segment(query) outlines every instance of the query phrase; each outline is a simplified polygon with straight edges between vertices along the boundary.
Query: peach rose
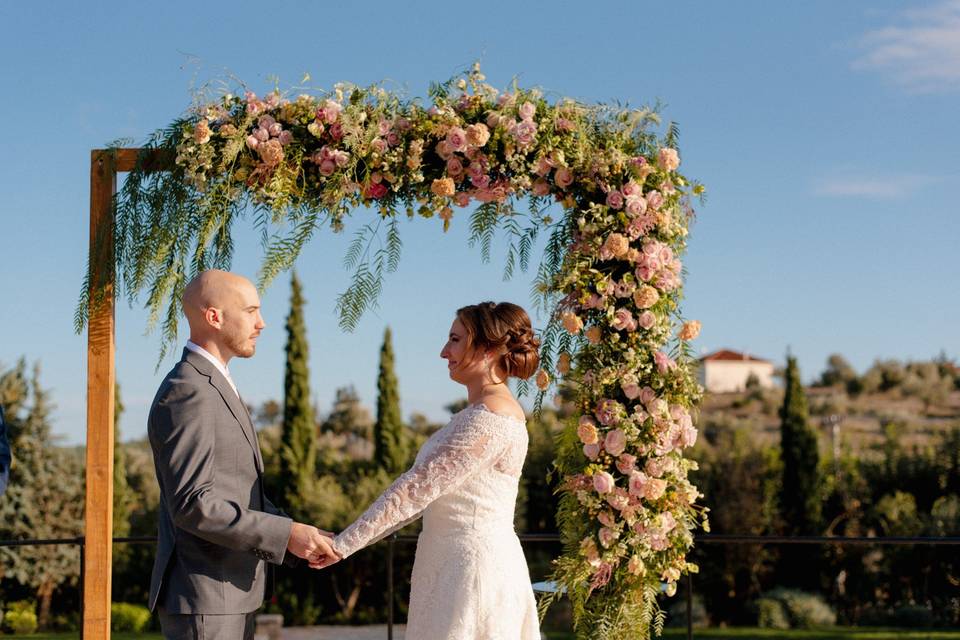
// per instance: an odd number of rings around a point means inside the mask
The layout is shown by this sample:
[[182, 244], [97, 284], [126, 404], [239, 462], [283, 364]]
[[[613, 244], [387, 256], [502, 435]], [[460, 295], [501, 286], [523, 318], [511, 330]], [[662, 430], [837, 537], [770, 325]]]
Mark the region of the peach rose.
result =
[[580, 317], [572, 312], [568, 311], [563, 313], [561, 319], [564, 327], [570, 334], [577, 334], [582, 330], [584, 325]]
[[488, 141], [490, 137], [490, 132], [487, 126], [482, 123], [476, 123], [467, 127], [466, 132], [466, 140], [469, 145], [476, 147], [483, 147]]
[[193, 136], [194, 140], [197, 144], [204, 144], [210, 141], [211, 136], [211, 132], [207, 119], [202, 119], [197, 124], [194, 130]]
[[689, 321], [684, 323], [678, 337], [682, 340], [689, 341], [697, 338], [700, 333], [701, 327], [701, 323], [695, 320], [693, 321]]
[[606, 239], [600, 250], [600, 256], [601, 260], [608, 260], [612, 258], [621, 258], [630, 250], [629, 241], [623, 234], [617, 233], [611, 233]]
[[453, 179], [448, 177], [449, 178], [444, 178], [434, 179], [431, 186], [431, 192], [440, 197], [448, 197], [454, 195], [456, 188]]
[[271, 139], [261, 143], [257, 146], [257, 150], [264, 164], [271, 166], [275, 166], [279, 164], [283, 158], [283, 151], [282, 146], [278, 140]]
[[594, 421], [589, 416], [582, 416], [579, 421], [577, 432], [579, 438], [583, 443], [588, 445], [593, 444], [597, 444], [599, 441], [599, 435]]
[[569, 354], [565, 353], [561, 353], [558, 358], [557, 367], [558, 372], [564, 375], [568, 373], [571, 366], [571, 362]]
[[585, 331], [585, 336], [590, 343], [596, 345], [601, 341], [602, 334], [600, 328], [596, 326], [592, 326]]
[[634, 294], [634, 301], [637, 307], [644, 309], [648, 309], [658, 302], [660, 297], [659, 293], [654, 287], [647, 285], [642, 285]]
[[536, 378], [536, 382], [537, 386], [540, 390], [546, 390], [549, 386], [550, 382], [550, 378], [546, 371], [541, 369], [537, 374]]

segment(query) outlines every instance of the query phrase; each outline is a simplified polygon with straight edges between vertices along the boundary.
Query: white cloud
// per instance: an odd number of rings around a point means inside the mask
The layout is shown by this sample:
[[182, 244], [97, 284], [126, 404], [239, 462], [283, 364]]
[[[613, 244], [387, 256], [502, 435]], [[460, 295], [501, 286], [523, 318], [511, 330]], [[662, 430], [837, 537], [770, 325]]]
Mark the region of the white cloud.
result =
[[859, 42], [864, 53], [852, 63], [854, 69], [875, 71], [885, 74], [909, 90], [919, 92], [933, 92], [960, 89], [960, 0], [947, 0], [926, 8], [903, 11], [896, 16], [895, 24], [867, 32]]
[[820, 196], [843, 197], [855, 197], [879, 199], [890, 199], [906, 197], [928, 185], [935, 183], [939, 179], [929, 176], [913, 175], [884, 176], [835, 176], [822, 180], [815, 186], [814, 193]]

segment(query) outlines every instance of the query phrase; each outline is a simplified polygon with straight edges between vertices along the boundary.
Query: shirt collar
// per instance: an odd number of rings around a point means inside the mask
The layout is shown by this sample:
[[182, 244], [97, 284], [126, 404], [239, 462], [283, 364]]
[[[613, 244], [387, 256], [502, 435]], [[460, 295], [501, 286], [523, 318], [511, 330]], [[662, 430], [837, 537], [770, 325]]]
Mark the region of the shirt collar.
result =
[[225, 364], [221, 360], [198, 345], [189, 340], [188, 340], [186, 344], [187, 349], [203, 357], [214, 365], [221, 374], [229, 381], [231, 381], [229, 372]]

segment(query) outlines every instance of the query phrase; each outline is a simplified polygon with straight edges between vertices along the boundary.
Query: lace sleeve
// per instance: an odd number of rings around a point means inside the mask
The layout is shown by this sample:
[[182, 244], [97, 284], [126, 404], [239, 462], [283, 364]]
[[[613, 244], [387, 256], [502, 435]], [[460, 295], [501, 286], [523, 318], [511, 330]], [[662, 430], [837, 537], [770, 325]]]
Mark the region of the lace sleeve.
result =
[[428, 455], [399, 477], [361, 516], [334, 539], [333, 548], [344, 558], [415, 520], [429, 504], [442, 495], [454, 490], [475, 471], [484, 468], [497, 460], [506, 446], [507, 438], [498, 437], [504, 427], [503, 421], [488, 413], [472, 412], [466, 416], [461, 416], [449, 425], [449, 431]]

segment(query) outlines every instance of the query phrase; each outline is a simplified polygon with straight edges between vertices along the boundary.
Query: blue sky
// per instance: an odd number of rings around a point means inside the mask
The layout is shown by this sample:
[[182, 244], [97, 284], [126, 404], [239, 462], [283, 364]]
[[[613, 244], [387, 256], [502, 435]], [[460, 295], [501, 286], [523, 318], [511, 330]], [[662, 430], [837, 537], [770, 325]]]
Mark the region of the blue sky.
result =
[[[843, 352], [861, 371], [877, 357], [928, 358], [942, 350], [960, 357], [959, 226], [955, 192], [960, 183], [960, 131], [955, 118], [960, 81], [960, 2], [730, 2], [370, 3], [2, 3], [4, 93], [1, 101], [0, 206], [0, 363], [10, 366], [20, 357], [39, 362], [56, 401], [55, 430], [69, 443], [83, 442], [85, 426], [85, 338], [72, 332], [72, 317], [86, 257], [89, 151], [123, 136], [139, 141], [186, 109], [195, 85], [232, 73], [260, 93], [271, 88], [274, 75], [287, 87], [309, 72], [316, 86], [384, 81], [414, 97], [480, 59], [491, 84], [506, 86], [515, 75], [521, 84], [592, 102], [665, 103], [664, 116], [680, 123], [683, 170], [709, 187], [689, 244], [685, 314], [705, 323], [698, 349], [735, 348], [779, 361], [789, 346], [811, 379], [832, 352]], [[374, 401], [377, 355], [384, 325], [393, 326], [404, 415], [417, 410], [440, 420], [446, 403], [463, 395], [437, 356], [456, 307], [488, 298], [528, 303], [531, 273], [503, 284], [498, 251], [488, 266], [466, 242], [467, 213], [459, 212], [445, 237], [435, 219], [403, 222], [404, 254], [399, 271], [388, 279], [382, 304], [352, 335], [339, 332], [332, 306], [350, 277], [340, 264], [350, 235], [317, 234], [297, 265], [306, 293], [312, 388], [321, 409], [327, 410], [337, 387], [353, 383], [369, 407]], [[171, 358], [155, 373], [159, 338], [145, 334], [145, 313], [122, 305], [118, 310], [118, 376], [128, 410], [121, 425], [125, 439], [144, 435], [147, 406]], [[282, 275], [263, 297], [268, 326], [253, 360], [232, 362], [231, 371], [248, 402], [280, 397], [289, 279]], [[251, 231], [240, 233], [234, 270], [253, 277], [263, 253]]]

